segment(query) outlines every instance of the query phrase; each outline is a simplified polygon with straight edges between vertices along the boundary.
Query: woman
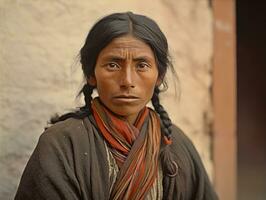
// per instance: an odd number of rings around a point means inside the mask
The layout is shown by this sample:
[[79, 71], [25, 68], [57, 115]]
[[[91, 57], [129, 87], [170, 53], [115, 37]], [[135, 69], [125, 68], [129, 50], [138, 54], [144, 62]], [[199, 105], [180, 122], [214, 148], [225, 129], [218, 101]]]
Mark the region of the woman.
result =
[[[51, 120], [54, 125], [49, 128], [41, 135], [38, 144], [29, 161], [23, 174], [15, 199], [49, 199], [53, 200], [62, 199], [93, 199], [97, 200], [112, 199], [181, 199], [191, 199], [208, 200], [217, 199], [198, 154], [191, 142], [180, 129], [173, 125], [166, 112], [159, 102], [160, 85], [166, 86], [164, 78], [168, 68], [173, 69], [169, 60], [167, 40], [156, 23], [148, 17], [127, 12], [114, 14], [104, 17], [92, 27], [80, 52], [80, 59], [86, 82], [81, 92], [84, 96], [86, 105], [73, 113], [69, 113]], [[155, 111], [145, 106], [151, 100]], [[98, 97], [92, 98], [93, 89], [97, 89]]]

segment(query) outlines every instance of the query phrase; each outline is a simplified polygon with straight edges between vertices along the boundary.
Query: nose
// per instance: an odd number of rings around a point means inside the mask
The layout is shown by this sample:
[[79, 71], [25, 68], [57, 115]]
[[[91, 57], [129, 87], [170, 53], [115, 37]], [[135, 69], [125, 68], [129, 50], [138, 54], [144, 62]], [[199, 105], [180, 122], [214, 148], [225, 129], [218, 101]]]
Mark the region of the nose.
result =
[[130, 67], [126, 67], [125, 69], [121, 70], [120, 85], [120, 87], [125, 88], [133, 88], [135, 87], [134, 80], [134, 73]]

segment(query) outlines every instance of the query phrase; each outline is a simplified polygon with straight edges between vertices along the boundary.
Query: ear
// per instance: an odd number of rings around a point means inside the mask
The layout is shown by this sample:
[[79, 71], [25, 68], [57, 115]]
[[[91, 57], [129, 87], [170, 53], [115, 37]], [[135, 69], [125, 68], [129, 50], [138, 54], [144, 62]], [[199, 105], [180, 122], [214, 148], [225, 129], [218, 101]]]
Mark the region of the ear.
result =
[[91, 76], [87, 78], [87, 81], [89, 85], [96, 87], [97, 83], [96, 78], [93, 76]]
[[159, 76], [156, 82], [156, 87], [160, 86], [162, 84], [162, 80]]

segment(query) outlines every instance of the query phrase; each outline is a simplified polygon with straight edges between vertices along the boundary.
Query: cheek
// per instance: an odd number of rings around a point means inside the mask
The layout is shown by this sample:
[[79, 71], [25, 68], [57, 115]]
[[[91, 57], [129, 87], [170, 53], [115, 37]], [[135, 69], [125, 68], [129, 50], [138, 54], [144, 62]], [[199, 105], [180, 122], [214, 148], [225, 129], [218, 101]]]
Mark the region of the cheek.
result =
[[157, 81], [157, 77], [156, 79], [154, 78], [150, 79], [145, 79], [147, 80], [143, 83], [142, 88], [143, 86], [143, 91], [147, 96], [147, 98], [151, 99], [152, 96], [154, 92], [154, 88], [155, 88]]
[[106, 95], [109, 93], [106, 91], [111, 91], [109, 90], [113, 88], [109, 86], [111, 85], [109, 84], [108, 83], [104, 81], [99, 81], [101, 82], [97, 82], [97, 90], [100, 96], [101, 95]]
[[97, 86], [96, 86], [99, 97], [100, 95], [103, 98], [107, 99], [108, 98], [117, 90], [117, 86], [116, 81], [109, 77], [109, 78], [104, 77], [106, 78], [97, 79], [101, 81], [97, 81]]
[[158, 81], [158, 77], [157, 73], [153, 73], [155, 74], [150, 74], [152, 75], [145, 77], [147, 78], [143, 78], [144, 82], [147, 82], [145, 83], [149, 89], [154, 88], [156, 85]]
[[105, 94], [105, 91], [109, 91], [109, 90], [111, 87], [112, 83], [110, 83], [110, 79], [111, 80], [108, 76], [107, 77], [105, 73], [96, 66], [95, 72], [96, 86], [98, 93]]

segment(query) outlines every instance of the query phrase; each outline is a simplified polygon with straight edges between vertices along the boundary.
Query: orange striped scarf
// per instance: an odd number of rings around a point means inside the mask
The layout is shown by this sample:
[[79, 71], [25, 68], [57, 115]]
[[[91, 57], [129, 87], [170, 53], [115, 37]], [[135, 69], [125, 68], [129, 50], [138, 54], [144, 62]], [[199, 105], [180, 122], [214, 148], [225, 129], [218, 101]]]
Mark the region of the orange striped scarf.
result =
[[92, 102], [93, 115], [102, 135], [107, 142], [116, 161], [119, 168], [117, 179], [111, 191], [110, 199], [115, 200], [143, 200], [157, 178], [158, 170], [158, 166], [160, 143], [161, 138], [160, 123], [158, 116], [154, 111], [146, 107], [142, 109], [138, 116], [133, 126], [123, 119], [115, 115], [100, 103], [99, 99], [95, 98]]

